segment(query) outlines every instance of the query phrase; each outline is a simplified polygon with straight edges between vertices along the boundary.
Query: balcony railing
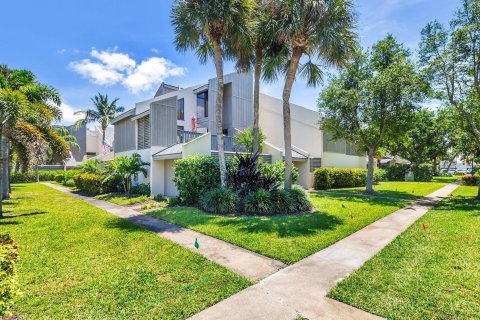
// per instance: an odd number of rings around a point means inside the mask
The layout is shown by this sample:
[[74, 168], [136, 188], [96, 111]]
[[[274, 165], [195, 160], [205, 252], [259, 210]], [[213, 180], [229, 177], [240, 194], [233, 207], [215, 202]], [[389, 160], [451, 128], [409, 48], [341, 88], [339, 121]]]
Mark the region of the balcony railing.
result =
[[187, 131], [181, 130], [177, 130], [177, 137], [178, 143], [186, 143], [198, 137], [203, 135], [202, 133]]
[[[235, 145], [234, 140], [234, 138], [230, 136], [224, 136], [224, 151], [229, 152], [245, 152], [244, 148], [239, 148]], [[211, 138], [211, 150], [218, 151], [218, 140], [217, 135], [212, 135]]]

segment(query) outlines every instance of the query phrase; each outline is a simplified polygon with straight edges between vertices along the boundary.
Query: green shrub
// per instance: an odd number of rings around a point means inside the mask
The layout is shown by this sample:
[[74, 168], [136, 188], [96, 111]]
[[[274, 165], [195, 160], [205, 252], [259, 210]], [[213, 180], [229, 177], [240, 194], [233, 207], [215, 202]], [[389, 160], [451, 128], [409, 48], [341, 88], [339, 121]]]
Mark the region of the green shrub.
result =
[[462, 183], [467, 186], [478, 186], [480, 183], [480, 176], [476, 175], [467, 174], [462, 177]]
[[98, 174], [88, 173], [81, 173], [74, 176], [73, 178], [76, 188], [90, 195], [97, 195], [102, 193], [103, 187], [104, 176]]
[[73, 179], [70, 179], [66, 181], [63, 184], [66, 186], [72, 188], [70, 187], [75, 187], [75, 183]]
[[174, 176], [173, 180], [179, 192], [179, 201], [186, 204], [194, 204], [198, 203], [200, 196], [213, 188], [219, 187], [220, 181], [219, 162], [215, 157], [203, 155], [194, 155], [175, 161], [174, 172]]
[[235, 212], [237, 208], [238, 204], [238, 195], [234, 191], [227, 188], [216, 188], [207, 192], [201, 196], [200, 200], [200, 204], [201, 208], [205, 211], [210, 212], [217, 214], [226, 214]]
[[288, 213], [293, 213], [306, 212], [311, 210], [312, 206], [312, 202], [310, 197], [306, 190], [301, 187], [302, 186], [296, 185], [292, 185], [292, 189], [288, 190], [288, 194], [290, 199], [290, 205], [293, 209]]
[[[80, 172], [79, 170], [70, 170], [66, 171], [56, 170], [39, 170], [39, 180], [43, 182], [44, 181], [55, 181], [59, 183], [63, 183], [72, 178], [76, 174]], [[36, 171], [30, 171], [25, 173], [19, 172], [11, 172], [10, 179], [11, 183], [32, 183], [37, 182], [36, 177]]]
[[9, 311], [13, 304], [17, 292], [15, 278], [16, 263], [18, 258], [17, 247], [8, 234], [1, 234], [0, 237], [0, 319], [3, 317], [7, 318], [11, 315]]
[[358, 187], [366, 185], [367, 175], [367, 169], [349, 168], [319, 168], [314, 171], [314, 189], [319, 190], [324, 190], [332, 188], [339, 188]]
[[427, 164], [423, 164], [414, 169], [414, 177], [415, 181], [428, 182], [432, 181], [433, 173], [433, 167]]
[[332, 186], [332, 180], [330, 174], [330, 172], [328, 168], [319, 168], [314, 171], [314, 177], [313, 188], [316, 190], [323, 190], [330, 189]]
[[[263, 161], [259, 161], [258, 169], [263, 175], [272, 176], [280, 183], [283, 184], [285, 177], [285, 161], [280, 160], [271, 164], [267, 162]], [[292, 168], [292, 172], [291, 176], [292, 180], [292, 184], [296, 183], [299, 177], [299, 172], [297, 167], [293, 166]]]
[[245, 212], [249, 214], [258, 215], [264, 215], [273, 213], [276, 209], [272, 202], [270, 197], [270, 193], [262, 189], [257, 190], [259, 191], [251, 192], [245, 197], [243, 201], [243, 207]]
[[177, 197], [169, 197], [171, 198], [167, 198], [167, 204], [170, 206], [176, 206], [180, 204], [180, 202]]
[[392, 165], [385, 168], [386, 173], [386, 177], [388, 181], [404, 181], [405, 179], [405, 174], [410, 170], [410, 166], [408, 165], [402, 164], [398, 164], [396, 165]]
[[270, 199], [273, 213], [290, 213], [295, 211], [295, 205], [291, 200], [289, 192], [283, 189], [279, 189], [270, 193]]
[[427, 164], [423, 164], [415, 168], [412, 168], [412, 166], [404, 164], [399, 164], [386, 167], [386, 176], [388, 181], [405, 181], [405, 174], [413, 169], [415, 182], [416, 181], [421, 181], [428, 182], [432, 180], [433, 170], [432, 166]]
[[251, 193], [246, 196], [243, 201], [243, 210], [246, 214], [261, 215], [284, 214], [291, 214], [304, 212], [308, 212], [312, 207], [312, 203], [309, 195], [301, 186], [293, 185], [291, 190], [280, 189], [275, 191], [269, 192], [262, 189]]
[[151, 194], [151, 190], [150, 185], [149, 183], [142, 183], [131, 187], [131, 194], [135, 194], [148, 196]]
[[374, 172], [374, 183], [377, 183], [382, 182], [387, 180], [387, 175], [386, 170], [382, 169], [375, 169]]

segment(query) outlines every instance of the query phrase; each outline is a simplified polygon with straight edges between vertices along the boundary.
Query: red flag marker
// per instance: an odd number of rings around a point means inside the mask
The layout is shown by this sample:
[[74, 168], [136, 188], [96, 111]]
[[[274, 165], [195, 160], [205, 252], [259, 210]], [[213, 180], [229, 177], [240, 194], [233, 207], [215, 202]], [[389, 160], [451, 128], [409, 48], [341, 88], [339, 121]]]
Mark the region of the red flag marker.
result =
[[423, 230], [426, 230], [426, 226], [423, 222], [422, 226]]

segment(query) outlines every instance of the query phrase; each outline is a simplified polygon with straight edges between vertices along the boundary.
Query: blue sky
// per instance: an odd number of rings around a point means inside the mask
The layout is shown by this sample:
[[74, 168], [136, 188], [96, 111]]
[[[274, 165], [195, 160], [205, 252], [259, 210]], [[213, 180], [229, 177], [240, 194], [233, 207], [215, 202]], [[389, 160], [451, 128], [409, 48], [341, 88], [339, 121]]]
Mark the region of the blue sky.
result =
[[[173, 33], [169, 16], [173, 0], [140, 1], [110, 0], [57, 1], [51, 0], [36, 1], [16, 0], [2, 3], [2, 18], [0, 22], [0, 64], [6, 64], [10, 67], [31, 69], [41, 81], [58, 89], [63, 98], [64, 123], [68, 124], [74, 121], [73, 111], [90, 107], [90, 98], [99, 92], [120, 98], [119, 104], [129, 109], [137, 102], [151, 97], [161, 81], [184, 87], [203, 82], [216, 75], [212, 64], [200, 65], [192, 52], [184, 54], [177, 53], [173, 45]], [[356, 0], [356, 8], [359, 18], [358, 32], [363, 46], [367, 48], [390, 32], [414, 52], [419, 41], [421, 28], [429, 21], [437, 19], [446, 24], [450, 20], [459, 2], [454, 0]], [[292, 95], [292, 102], [314, 109], [321, 88], [307, 88], [303, 81], [297, 80]], [[281, 98], [282, 82], [262, 86], [262, 91]], [[232, 64], [226, 64], [225, 72], [234, 71]]]

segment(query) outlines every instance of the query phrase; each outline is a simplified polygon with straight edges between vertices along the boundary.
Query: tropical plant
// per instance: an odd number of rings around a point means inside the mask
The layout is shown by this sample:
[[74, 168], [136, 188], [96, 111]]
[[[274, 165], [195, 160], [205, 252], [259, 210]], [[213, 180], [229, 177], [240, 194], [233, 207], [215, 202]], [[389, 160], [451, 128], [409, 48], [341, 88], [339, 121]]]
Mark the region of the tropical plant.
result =
[[123, 190], [126, 194], [130, 194], [132, 180], [138, 181], [138, 177], [140, 173], [146, 178], [148, 175], [148, 171], [145, 167], [149, 165], [149, 163], [144, 162], [139, 154], [135, 153], [130, 157], [124, 156], [118, 156], [112, 161], [107, 164], [107, 169], [109, 174], [105, 181], [108, 181], [112, 179], [120, 179]]
[[[476, 148], [480, 150], [480, 44], [480, 5], [478, 0], [461, 0], [461, 4], [450, 24], [450, 28], [446, 28], [438, 21], [429, 22], [422, 31], [420, 46], [420, 63], [425, 74], [432, 83], [436, 94], [435, 97], [454, 107], [467, 124], [467, 130], [471, 140], [475, 142]], [[477, 195], [480, 200], [480, 184]]]
[[[21, 115], [16, 122], [8, 126], [4, 132], [15, 153], [16, 163], [16, 167], [21, 168], [24, 173], [30, 169], [34, 162], [38, 163], [44, 160], [46, 154], [50, 151], [50, 153], [59, 159], [63, 157], [67, 157], [69, 153], [68, 145], [52, 129], [52, 122], [61, 120], [62, 116], [60, 108], [61, 101], [59, 93], [53, 88], [42, 84], [37, 81], [35, 76], [31, 71], [11, 69], [4, 65], [0, 67], [0, 87], [5, 90], [9, 90], [15, 93], [27, 102]], [[8, 154], [9, 149], [4, 139], [4, 147], [2, 151], [3, 157], [3, 165], [4, 171], [11, 166], [9, 164], [10, 158]], [[8, 197], [9, 189], [9, 176], [8, 171], [3, 173], [3, 192], [4, 196]]]
[[268, 191], [272, 191], [277, 190], [280, 184], [276, 176], [267, 172], [263, 173], [259, 169], [259, 153], [239, 155], [238, 153], [235, 155], [236, 165], [229, 169], [227, 173], [227, 183], [228, 187], [236, 191], [242, 198], [252, 192], [262, 189]]
[[175, 45], [178, 50], [184, 52], [190, 49], [195, 50], [201, 63], [206, 63], [209, 57], [213, 57], [216, 70], [217, 81], [215, 111], [216, 132], [217, 136], [220, 168], [220, 179], [222, 188], [226, 185], [226, 164], [224, 151], [223, 122], [223, 93], [224, 89], [223, 68], [223, 60], [232, 58], [237, 54], [243, 57], [248, 56], [252, 47], [244, 43], [251, 43], [250, 26], [254, 0], [176, 0], [173, 5], [171, 17], [175, 32]]
[[83, 173], [89, 173], [100, 174], [104, 172], [104, 169], [101, 167], [105, 164], [103, 162], [97, 159], [89, 159], [79, 166], [80, 167]]
[[355, 144], [360, 151], [366, 151], [368, 158], [368, 171], [366, 187], [366, 192], [373, 192], [374, 174], [374, 159], [381, 147], [386, 147], [389, 142], [399, 139], [412, 127], [415, 113], [428, 91], [428, 84], [416, 70], [414, 65], [409, 58], [409, 51], [399, 44], [393, 36], [389, 35], [373, 46], [372, 50], [364, 54], [359, 53], [357, 57], [348, 63], [339, 76], [333, 78], [328, 86], [321, 94], [319, 101], [319, 108], [322, 118], [320, 123], [321, 129], [332, 134], [334, 139], [343, 139]]
[[[26, 99], [25, 95], [20, 92], [10, 89], [0, 89], [0, 138], [2, 141], [1, 145], [2, 153], [1, 151], [2, 157], [8, 157], [8, 153], [4, 152], [8, 149], [8, 144], [4, 142], [5, 140], [4, 134], [4, 130], [9, 126], [14, 125], [16, 121], [20, 118], [22, 111], [26, 108], [28, 104], [28, 100]], [[0, 191], [2, 192], [2, 196], [0, 199], [0, 217], [2, 216], [2, 212], [3, 186], [6, 181], [3, 177], [0, 181]], [[2, 176], [8, 175], [8, 170], [3, 170], [8, 168], [8, 162], [2, 160], [1, 165]]]
[[[286, 46], [279, 53], [270, 58], [266, 58], [265, 73], [267, 79], [276, 79], [279, 74], [284, 75], [285, 81], [283, 92], [283, 108], [286, 172], [284, 184], [286, 189], [291, 188], [292, 152], [290, 106], [290, 98], [293, 84], [298, 74], [307, 81], [307, 85], [316, 86], [322, 81], [323, 72], [317, 61], [330, 66], [342, 66], [356, 49], [357, 45], [357, 37], [354, 31], [356, 24], [356, 20], [352, 0], [279, 0], [278, 15], [279, 24], [277, 30], [276, 38], [281, 40]], [[301, 61], [304, 57], [308, 59], [305, 63]]]
[[237, 148], [245, 150], [247, 152], [252, 153], [261, 152], [261, 147], [256, 146], [256, 144], [263, 145], [266, 138], [263, 132], [258, 128], [258, 135], [255, 142], [255, 131], [253, 127], [249, 127], [245, 129], [236, 133], [234, 137], [234, 143]]
[[81, 148], [80, 147], [75, 136], [71, 134], [71, 132], [64, 127], [60, 127], [56, 129], [57, 133], [67, 142], [71, 150], [74, 149], [78, 150]]
[[92, 104], [93, 102], [94, 109], [82, 110], [74, 113], [77, 114], [84, 115], [84, 118], [77, 121], [74, 125], [75, 128], [79, 128], [91, 123], [95, 122], [99, 123], [102, 131], [102, 145], [105, 145], [106, 138], [105, 133], [112, 119], [114, 119], [117, 115], [125, 110], [124, 107], [117, 106], [118, 98], [110, 102], [107, 94], [103, 95], [99, 93], [91, 99]]

